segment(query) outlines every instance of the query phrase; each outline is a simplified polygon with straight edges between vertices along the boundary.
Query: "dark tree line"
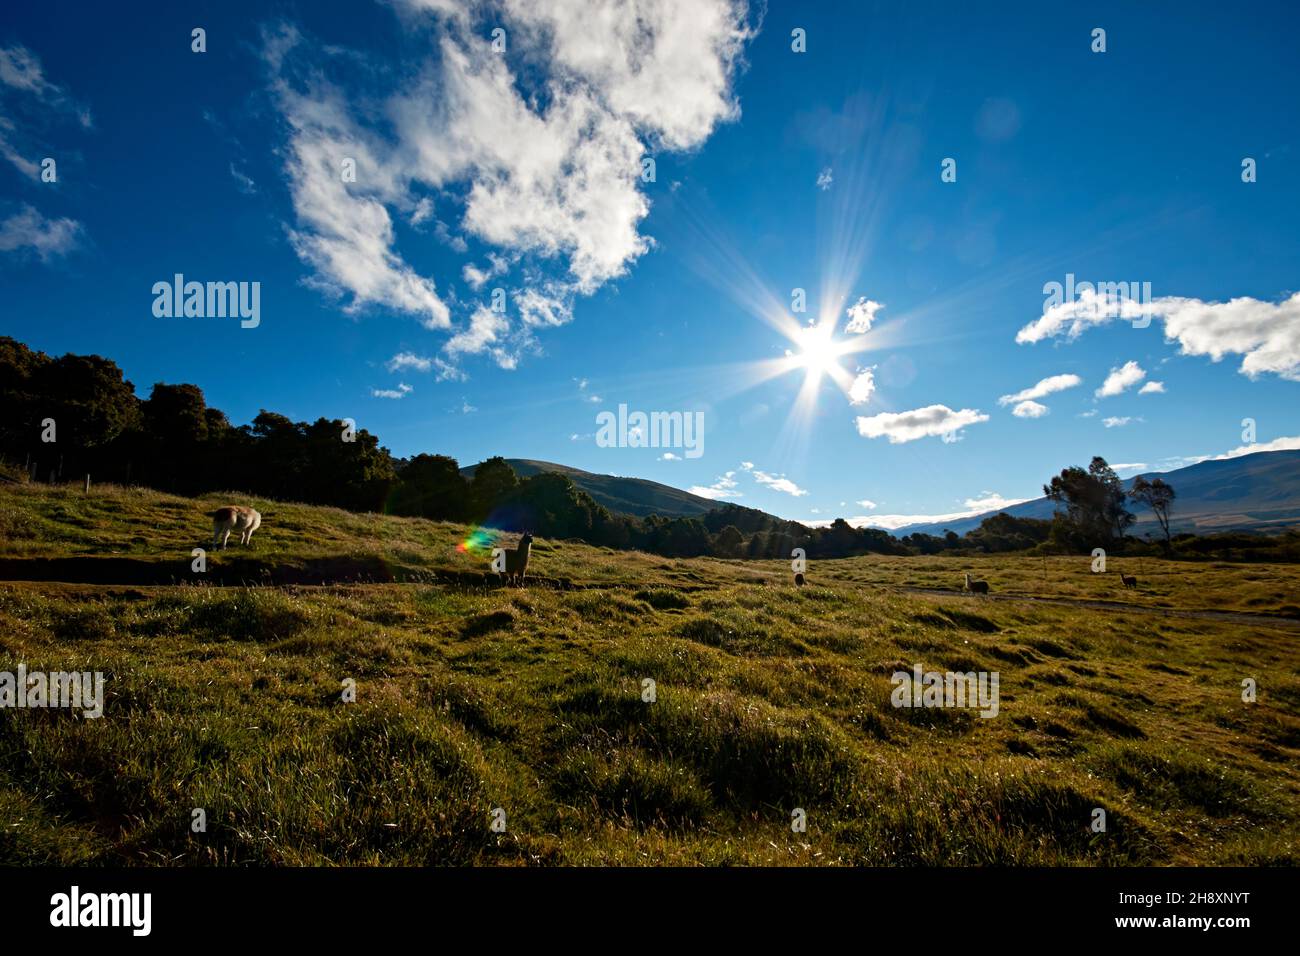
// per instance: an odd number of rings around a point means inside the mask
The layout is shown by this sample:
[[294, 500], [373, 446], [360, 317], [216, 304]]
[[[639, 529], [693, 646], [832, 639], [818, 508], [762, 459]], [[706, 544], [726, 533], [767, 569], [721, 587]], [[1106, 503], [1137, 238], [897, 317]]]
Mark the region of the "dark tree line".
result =
[[[98, 482], [141, 485], [185, 495], [236, 490], [261, 497], [475, 524], [675, 557], [787, 558], [800, 547], [811, 560], [867, 554], [933, 554], [945, 551], [1004, 552], [1050, 547], [1061, 552], [1085, 552], [1096, 546], [1114, 547], [1134, 521], [1118, 478], [1101, 457], [1086, 468], [1067, 468], [1043, 489], [1065, 507], [1052, 522], [995, 514], [965, 536], [913, 534], [898, 539], [883, 529], [852, 528], [843, 518], [819, 529], [728, 503], [697, 517], [636, 517], [610, 512], [563, 474], [543, 473], [521, 480], [502, 457], [487, 459], [467, 478], [454, 458], [430, 453], [397, 460], [371, 433], [334, 418], [300, 423], [264, 409], [247, 425], [233, 426], [222, 411], [209, 406], [196, 385], [156, 383], [143, 401], [115, 363], [98, 355], [50, 357], [8, 337], [0, 337], [0, 457], [39, 480], [77, 481], [88, 472]], [[1140, 480], [1129, 495], [1153, 509], [1169, 541], [1168, 520], [1174, 490], [1159, 480]]]

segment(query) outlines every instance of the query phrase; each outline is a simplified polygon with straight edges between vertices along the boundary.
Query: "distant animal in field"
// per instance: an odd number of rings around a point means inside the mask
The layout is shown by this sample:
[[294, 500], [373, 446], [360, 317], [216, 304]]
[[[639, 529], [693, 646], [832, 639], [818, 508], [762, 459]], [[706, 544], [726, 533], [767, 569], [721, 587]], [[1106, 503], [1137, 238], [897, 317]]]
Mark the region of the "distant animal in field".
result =
[[242, 506], [226, 506], [207, 514], [213, 519], [213, 550], [217, 548], [219, 542], [222, 549], [226, 549], [228, 539], [232, 531], [239, 533], [239, 543], [243, 545], [251, 545], [252, 534], [260, 527], [261, 517], [260, 513], [250, 507]]
[[530, 533], [526, 533], [521, 536], [517, 549], [504, 549], [505, 561], [505, 578], [507, 583], [517, 582], [519, 586], [523, 586], [525, 579], [533, 537]]
[[1120, 574], [1122, 583], [1125, 588], [1137, 588], [1137, 580], [1135, 576], [1124, 575], [1125, 574]]
[[985, 594], [989, 593], [989, 585], [987, 581], [977, 580], [973, 580], [967, 572], [965, 578], [964, 590], [973, 593]]
[[794, 582], [796, 587], [803, 587], [805, 584], [805, 578], [803, 572], [796, 572], [794, 576]]

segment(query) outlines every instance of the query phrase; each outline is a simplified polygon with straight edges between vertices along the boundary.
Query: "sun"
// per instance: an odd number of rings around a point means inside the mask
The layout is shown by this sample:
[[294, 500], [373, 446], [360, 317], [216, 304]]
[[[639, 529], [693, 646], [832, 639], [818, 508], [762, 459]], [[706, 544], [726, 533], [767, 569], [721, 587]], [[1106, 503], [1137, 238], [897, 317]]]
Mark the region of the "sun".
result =
[[811, 375], [821, 376], [841, 369], [838, 360], [845, 350], [843, 343], [835, 341], [833, 326], [820, 324], [799, 328], [794, 344], [799, 348], [793, 357], [797, 365], [803, 368]]

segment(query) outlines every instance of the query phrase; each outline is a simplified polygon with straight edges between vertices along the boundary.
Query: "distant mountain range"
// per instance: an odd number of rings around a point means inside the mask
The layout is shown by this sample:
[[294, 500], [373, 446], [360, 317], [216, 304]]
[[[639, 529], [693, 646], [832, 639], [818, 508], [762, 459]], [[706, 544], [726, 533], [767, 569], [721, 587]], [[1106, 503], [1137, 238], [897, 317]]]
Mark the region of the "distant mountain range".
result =
[[[1258, 452], [1225, 460], [1211, 460], [1166, 472], [1142, 472], [1149, 478], [1159, 476], [1174, 488], [1177, 496], [1172, 509], [1171, 529], [1174, 533], [1243, 530], [1267, 531], [1300, 525], [1300, 450]], [[892, 531], [899, 536], [917, 533], [940, 535], [950, 530], [959, 535], [978, 527], [983, 520], [1000, 511], [1016, 517], [1050, 519], [1059, 505], [1046, 498], [1037, 498], [1012, 506], [954, 520], [906, 525]], [[1146, 508], [1130, 507], [1138, 519], [1131, 532], [1138, 536], [1159, 530], [1153, 515]], [[1128, 491], [1138, 475], [1122, 482]]]
[[[1271, 530], [1300, 525], [1300, 450], [1259, 452], [1225, 460], [1211, 460], [1166, 472], [1143, 472], [1149, 479], [1158, 475], [1174, 487], [1177, 494], [1170, 526], [1175, 533], [1189, 531], [1201, 533], [1231, 530]], [[725, 504], [653, 481], [597, 474], [555, 463], [526, 459], [506, 459], [520, 477], [529, 477], [543, 471], [564, 474], [610, 511], [642, 517], [655, 513], [667, 517], [696, 517]], [[1050, 518], [1058, 506], [1044, 497], [1016, 505], [950, 521], [911, 524], [891, 530], [897, 536], [918, 533], [940, 535], [949, 530], [962, 535], [999, 511], [1019, 517]], [[1132, 532], [1138, 535], [1159, 531], [1153, 515], [1147, 510], [1134, 507], [1138, 519]], [[460, 470], [469, 478], [477, 466], [468, 466]], [[1136, 476], [1123, 481], [1127, 491]]]

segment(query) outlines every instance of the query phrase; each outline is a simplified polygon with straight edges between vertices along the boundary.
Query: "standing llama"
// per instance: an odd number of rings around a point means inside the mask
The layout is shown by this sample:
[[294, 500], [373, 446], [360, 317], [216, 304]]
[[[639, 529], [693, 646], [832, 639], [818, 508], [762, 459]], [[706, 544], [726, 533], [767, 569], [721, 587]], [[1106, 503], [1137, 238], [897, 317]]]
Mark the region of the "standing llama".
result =
[[505, 549], [505, 576], [506, 582], [516, 581], [522, 587], [524, 583], [533, 537], [529, 531], [521, 536], [517, 549]]
[[985, 594], [989, 594], [989, 585], [987, 581], [977, 580], [972, 580], [969, 573], [967, 571], [965, 578], [964, 590], [971, 593]]
[[1120, 575], [1122, 583], [1125, 588], [1130, 588], [1137, 589], [1137, 580], [1135, 576], [1124, 575], [1121, 571]]
[[208, 513], [208, 516], [213, 518], [213, 550], [217, 548], [219, 542], [222, 549], [226, 548], [231, 531], [239, 532], [239, 544], [251, 546], [251, 535], [260, 527], [261, 517], [260, 513], [250, 507], [242, 506], [227, 506]]

